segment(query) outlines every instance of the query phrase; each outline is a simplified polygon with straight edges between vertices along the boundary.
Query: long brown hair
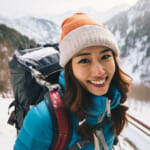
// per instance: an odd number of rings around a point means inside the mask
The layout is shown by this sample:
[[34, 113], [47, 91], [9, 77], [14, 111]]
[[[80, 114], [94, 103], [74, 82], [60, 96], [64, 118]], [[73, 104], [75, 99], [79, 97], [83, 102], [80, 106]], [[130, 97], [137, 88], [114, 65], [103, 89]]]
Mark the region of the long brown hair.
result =
[[[91, 105], [92, 103], [91, 98], [90, 100], [87, 96], [87, 91], [83, 88], [75, 77], [74, 77], [72, 69], [72, 61], [70, 60], [65, 67], [65, 85], [66, 91], [64, 97], [64, 107], [68, 109], [73, 113], [75, 114], [79, 121], [82, 121], [88, 113], [88, 112], [85, 111], [86, 106], [90, 104]], [[112, 80], [112, 82], [117, 88], [121, 94], [121, 98], [120, 103], [116, 108], [112, 110], [112, 123], [115, 135], [117, 135], [118, 136], [122, 130], [124, 126], [127, 122], [126, 112], [128, 108], [128, 107], [123, 105], [124, 102], [126, 101], [130, 83], [131, 81], [131, 77], [121, 70], [118, 63], [116, 58], [113, 53], [115, 62], [116, 68], [114, 76]], [[85, 121], [82, 125], [77, 128], [77, 131], [78, 135], [79, 135], [85, 139], [94, 142], [93, 137], [92, 127], [86, 122]]]

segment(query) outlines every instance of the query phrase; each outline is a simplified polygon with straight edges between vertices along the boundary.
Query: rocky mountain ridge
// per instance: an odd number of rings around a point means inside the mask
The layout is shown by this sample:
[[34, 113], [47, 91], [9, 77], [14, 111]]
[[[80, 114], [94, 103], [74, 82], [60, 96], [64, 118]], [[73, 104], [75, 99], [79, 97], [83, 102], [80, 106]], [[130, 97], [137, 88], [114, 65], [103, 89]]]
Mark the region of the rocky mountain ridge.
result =
[[24, 18], [14, 19], [12, 20], [8, 19], [0, 18], [0, 23], [7, 25], [9, 27], [13, 28], [19, 32], [23, 35], [27, 36], [28, 37], [32, 40], [33, 40], [42, 45], [43, 45], [47, 43], [57, 43], [59, 40], [60, 31], [60, 27], [55, 23], [52, 21], [40, 18], [32, 17], [22, 17]]
[[150, 36], [150, 1], [144, 0], [139, 0], [136, 4], [136, 5], [129, 9], [129, 10], [115, 16], [105, 23], [109, 29], [113, 32], [117, 41], [118, 42], [121, 53], [121, 57], [123, 58], [122, 66], [128, 74], [129, 73], [133, 78], [133, 82], [137, 84], [141, 84], [142, 83], [150, 87]]

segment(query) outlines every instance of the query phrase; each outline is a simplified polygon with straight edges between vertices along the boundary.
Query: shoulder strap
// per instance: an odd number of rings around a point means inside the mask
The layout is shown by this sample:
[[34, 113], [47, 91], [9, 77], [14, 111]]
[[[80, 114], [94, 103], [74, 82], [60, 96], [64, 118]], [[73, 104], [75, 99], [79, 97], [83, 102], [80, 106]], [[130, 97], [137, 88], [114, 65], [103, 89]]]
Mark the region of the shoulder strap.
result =
[[72, 122], [70, 118], [69, 120], [69, 113], [64, 109], [58, 107], [61, 107], [63, 103], [61, 98], [62, 94], [61, 90], [48, 92], [45, 95], [45, 99], [48, 106], [49, 111], [52, 119], [53, 133], [53, 139], [51, 144], [49, 150], [64, 150], [68, 149], [68, 145], [72, 136]]
[[68, 150], [79, 150], [83, 148], [88, 144], [89, 144], [89, 141], [84, 140], [80, 139], [82, 140], [78, 140], [75, 144], [71, 146]]
[[[89, 145], [89, 141], [87, 141], [82, 139], [78, 141], [68, 149], [71, 150], [79, 150], [86, 146], [88, 143]], [[93, 132], [95, 132], [97, 130], [103, 129], [101, 128], [106, 125], [110, 120], [110, 118], [106, 117], [103, 121], [97, 124], [93, 127]]]
[[111, 119], [106, 116], [106, 118], [102, 121], [96, 124], [93, 128], [93, 130], [99, 130], [103, 128], [110, 120]]

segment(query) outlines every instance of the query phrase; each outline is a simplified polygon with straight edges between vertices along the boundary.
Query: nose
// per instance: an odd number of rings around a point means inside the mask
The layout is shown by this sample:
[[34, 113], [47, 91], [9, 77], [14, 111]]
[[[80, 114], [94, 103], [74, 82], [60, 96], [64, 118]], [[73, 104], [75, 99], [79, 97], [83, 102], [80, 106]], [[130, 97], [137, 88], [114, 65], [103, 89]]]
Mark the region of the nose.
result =
[[94, 76], [100, 76], [104, 74], [105, 73], [104, 68], [102, 64], [98, 62], [97, 62], [93, 64], [92, 68], [92, 72]]

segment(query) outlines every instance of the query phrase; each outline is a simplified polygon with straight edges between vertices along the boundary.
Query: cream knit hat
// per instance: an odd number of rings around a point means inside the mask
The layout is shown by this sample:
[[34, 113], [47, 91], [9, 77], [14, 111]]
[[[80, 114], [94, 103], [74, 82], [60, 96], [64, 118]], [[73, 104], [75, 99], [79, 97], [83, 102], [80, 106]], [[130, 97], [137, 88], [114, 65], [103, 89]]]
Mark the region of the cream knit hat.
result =
[[59, 45], [60, 51], [60, 64], [62, 67], [66, 67], [65, 66], [72, 57], [81, 50], [87, 47], [94, 46], [104, 46], [110, 48], [115, 54], [117, 57], [119, 54], [119, 49], [116, 43], [112, 34], [106, 27], [99, 23], [91, 19], [90, 17], [83, 13], [77, 13], [72, 16], [64, 20], [61, 27], [62, 27], [62, 32], [60, 42], [60, 47]]

